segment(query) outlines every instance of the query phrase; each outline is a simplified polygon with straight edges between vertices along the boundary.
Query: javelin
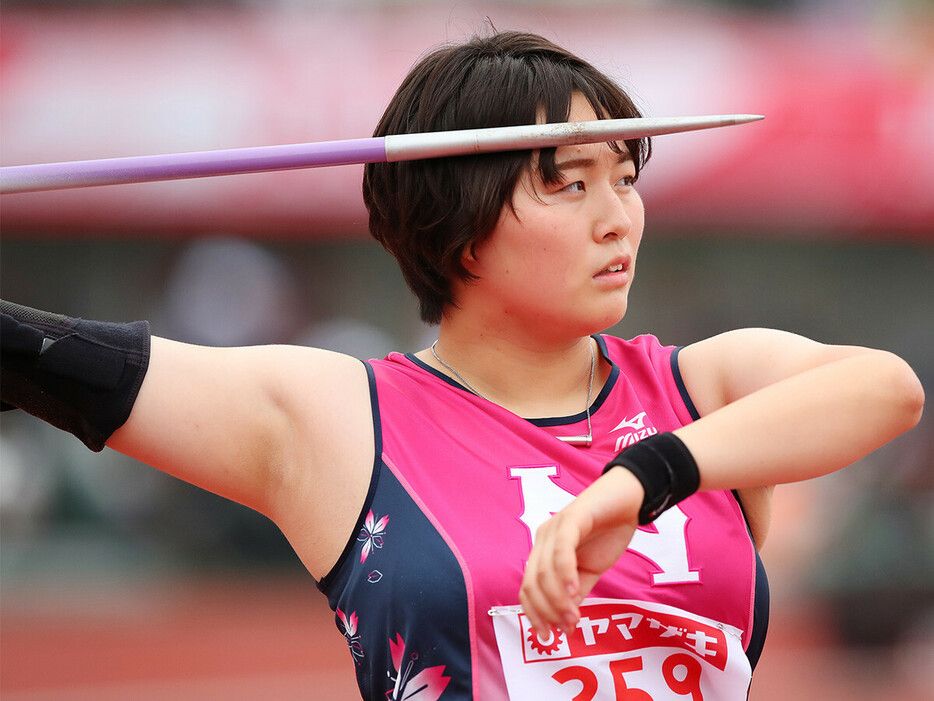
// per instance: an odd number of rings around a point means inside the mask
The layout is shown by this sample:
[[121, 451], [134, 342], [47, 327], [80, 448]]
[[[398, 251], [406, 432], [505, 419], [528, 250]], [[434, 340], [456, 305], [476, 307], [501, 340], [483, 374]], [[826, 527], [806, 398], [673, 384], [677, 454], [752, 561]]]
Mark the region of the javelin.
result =
[[365, 163], [391, 162], [516, 150], [530, 150], [568, 145], [624, 140], [746, 123], [763, 119], [760, 115], [722, 115], [716, 116], [601, 120], [393, 135], [359, 139], [79, 161], [0, 167], [0, 194], [15, 193], [262, 172]]

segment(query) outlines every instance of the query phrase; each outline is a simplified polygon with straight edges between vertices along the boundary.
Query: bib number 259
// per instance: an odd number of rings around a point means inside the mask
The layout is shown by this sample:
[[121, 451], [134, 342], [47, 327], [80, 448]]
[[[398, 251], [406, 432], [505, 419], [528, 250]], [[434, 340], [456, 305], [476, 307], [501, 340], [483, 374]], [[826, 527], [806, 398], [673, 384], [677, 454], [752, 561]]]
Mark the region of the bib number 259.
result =
[[[700, 683], [702, 671], [701, 663], [691, 655], [676, 652], [665, 659], [661, 668], [662, 676], [668, 689], [675, 694], [688, 697], [693, 701], [703, 701]], [[643, 660], [641, 656], [635, 656], [609, 661], [610, 682], [604, 679], [604, 683], [612, 683], [616, 701], [656, 701], [648, 691], [630, 686], [626, 674], [643, 671]], [[594, 701], [602, 684], [596, 672], [588, 667], [577, 665], [571, 665], [555, 672], [551, 677], [560, 684], [567, 685], [571, 691], [576, 684], [580, 684], [580, 691], [568, 701]]]

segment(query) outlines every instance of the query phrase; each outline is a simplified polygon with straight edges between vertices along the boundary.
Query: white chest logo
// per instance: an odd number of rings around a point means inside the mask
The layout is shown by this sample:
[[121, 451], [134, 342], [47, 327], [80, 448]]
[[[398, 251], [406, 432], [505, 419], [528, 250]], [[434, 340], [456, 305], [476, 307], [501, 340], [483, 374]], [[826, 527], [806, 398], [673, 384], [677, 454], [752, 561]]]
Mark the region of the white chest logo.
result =
[[646, 413], [644, 410], [632, 418], [625, 418], [614, 428], [609, 432], [611, 433], [625, 429], [627, 431], [616, 439], [614, 450], [618, 452], [623, 449], [649, 436], [657, 434], [658, 430], [654, 427], [645, 425]]
[[609, 432], [614, 432], [626, 428], [633, 430], [638, 430], [643, 429], [646, 415], [645, 410], [632, 418], [625, 418], [613, 429]]
[[[675, 505], [653, 522], [654, 531], [641, 529], [637, 530], [630, 543], [628, 549], [654, 564], [657, 569], [652, 575], [652, 583], [656, 585], [700, 582], [700, 570], [691, 569], [688, 556], [687, 533], [688, 517]], [[559, 468], [555, 465], [511, 466], [508, 470], [509, 479], [518, 480], [522, 502], [522, 511], [517, 518], [527, 529], [530, 547], [534, 544], [535, 532], [546, 520], [569, 504], [575, 496], [559, 486], [553, 479], [558, 476]]]

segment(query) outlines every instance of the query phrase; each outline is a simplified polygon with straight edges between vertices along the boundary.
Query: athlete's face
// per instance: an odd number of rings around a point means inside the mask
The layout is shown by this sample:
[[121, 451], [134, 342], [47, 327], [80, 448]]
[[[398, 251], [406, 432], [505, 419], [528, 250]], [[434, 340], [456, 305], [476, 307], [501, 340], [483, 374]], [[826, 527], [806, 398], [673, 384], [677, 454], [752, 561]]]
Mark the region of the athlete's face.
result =
[[[506, 206], [492, 235], [465, 258], [465, 264], [479, 278], [466, 293], [481, 295], [486, 310], [503, 323], [520, 324], [541, 333], [580, 336], [604, 329], [619, 321], [626, 312], [636, 256], [643, 232], [644, 214], [642, 202], [632, 183], [636, 171], [629, 152], [615, 153], [604, 143], [557, 148], [555, 161], [564, 179], [559, 184], [543, 184], [534, 165], [517, 184], [513, 208]], [[578, 93], [572, 101], [570, 122], [597, 119], [590, 104]]]

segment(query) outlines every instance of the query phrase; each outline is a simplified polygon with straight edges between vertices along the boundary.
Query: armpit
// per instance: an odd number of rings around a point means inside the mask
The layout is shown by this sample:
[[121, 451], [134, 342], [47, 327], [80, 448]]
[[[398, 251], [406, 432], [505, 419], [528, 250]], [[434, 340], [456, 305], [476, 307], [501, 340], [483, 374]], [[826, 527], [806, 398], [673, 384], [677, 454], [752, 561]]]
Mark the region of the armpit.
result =
[[775, 486], [765, 486], [763, 487], [754, 487], [737, 490], [737, 494], [757, 549], [761, 549], [767, 535], [770, 524], [772, 511], [772, 498]]

